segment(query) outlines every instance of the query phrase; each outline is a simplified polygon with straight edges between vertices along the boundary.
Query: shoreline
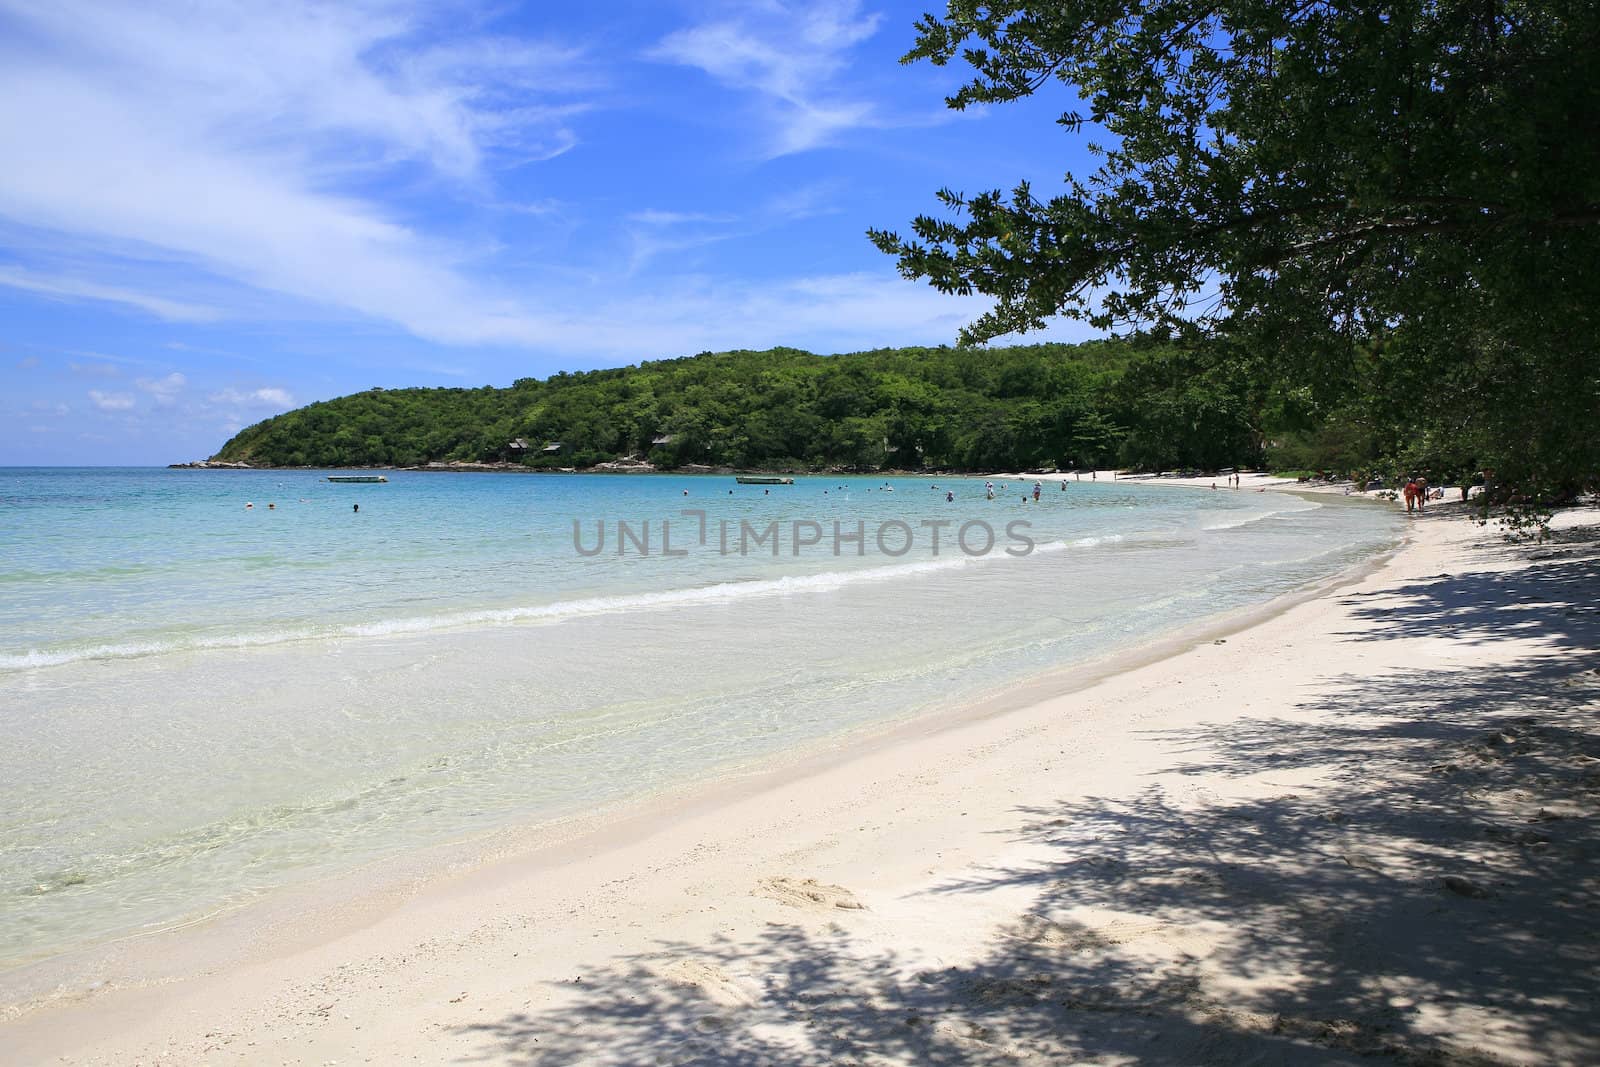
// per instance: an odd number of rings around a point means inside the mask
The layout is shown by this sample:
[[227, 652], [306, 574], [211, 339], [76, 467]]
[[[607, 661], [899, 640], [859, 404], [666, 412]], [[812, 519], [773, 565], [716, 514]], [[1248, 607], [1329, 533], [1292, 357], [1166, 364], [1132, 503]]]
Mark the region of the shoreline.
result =
[[[1339, 620], [1351, 596], [1395, 596], [1397, 583], [1419, 580], [1450, 545], [1494, 539], [1443, 514], [1418, 527], [1411, 542], [1373, 568], [1216, 631], [1167, 639], [1172, 647], [1126, 656], [1066, 691], [1001, 694], [996, 708], [897, 724], [875, 738], [853, 739], [796, 766], [737, 775], [677, 796], [640, 802], [638, 811], [597, 828], [565, 826], [543, 843], [469, 870], [444, 869], [427, 888], [397, 887], [384, 897], [309, 921], [282, 900], [283, 926], [259, 932], [239, 961], [189, 959], [198, 980], [151, 974], [138, 986], [70, 997], [0, 1024], [0, 1038], [35, 1059], [71, 1052], [121, 1063], [166, 1047], [172, 1062], [344, 1055], [355, 1049], [386, 1059], [421, 1046], [438, 1059], [491, 1045], [490, 1059], [527, 1059], [539, 1050], [505, 1021], [531, 1010], [557, 1035], [561, 1012], [584, 1005], [596, 986], [572, 980], [651, 953], [665, 937], [691, 946], [644, 969], [660, 1031], [721, 1048], [737, 1026], [729, 1017], [776, 1011], [773, 991], [734, 971], [715, 946], [729, 938], [747, 946], [737, 958], [760, 959], [771, 924], [813, 939], [842, 923], [859, 949], [961, 962], [987, 946], [995, 927], [1037, 911], [1024, 884], [972, 892], [979, 911], [929, 923], [944, 886], [1040, 849], [1019, 826], [1018, 797], [1064, 789], [1082, 796], [1132, 796], [1167, 755], [1132, 727], [1147, 722], [1170, 730], [1208, 715], [1245, 718], [1241, 695], [1283, 698], [1284, 672], [1295, 695], [1294, 669], [1337, 652]], [[1267, 659], [1271, 678], [1224, 684], [1205, 672], [1248, 646]], [[1076, 782], [1061, 781], [1048, 747], [1069, 744]], [[600, 1063], [616, 1037], [599, 1025], [589, 1038]], [[765, 1021], [816, 1038], [790, 1011]], [[1206, 680], [1215, 692], [1194, 698], [1197, 684], [1174, 704], [1175, 687]], [[986, 1042], [951, 1032], [947, 1041], [985, 1052]], [[295, 898], [309, 905], [333, 886], [321, 882]], [[1443, 634], [1410, 639], [1449, 643]], [[1118, 700], [1131, 713], [1106, 712]]]

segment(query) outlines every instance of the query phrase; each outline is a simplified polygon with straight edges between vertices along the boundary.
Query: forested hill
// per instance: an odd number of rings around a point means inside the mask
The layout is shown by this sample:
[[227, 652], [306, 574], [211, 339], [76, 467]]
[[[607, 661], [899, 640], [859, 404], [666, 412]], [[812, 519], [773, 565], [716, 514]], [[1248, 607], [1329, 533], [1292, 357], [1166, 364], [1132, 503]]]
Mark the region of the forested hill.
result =
[[718, 353], [515, 382], [511, 387], [375, 389], [293, 410], [242, 430], [213, 458], [262, 466], [409, 466], [434, 461], [518, 461], [535, 467], [579, 467], [634, 454], [667, 469], [693, 463], [753, 468], [932, 468], [988, 470], [1095, 464], [1216, 467], [1252, 460], [1260, 451], [1251, 402], [1240, 390], [1203, 372], [1180, 353], [1136, 340], [981, 349], [905, 348], [824, 357], [789, 348]]

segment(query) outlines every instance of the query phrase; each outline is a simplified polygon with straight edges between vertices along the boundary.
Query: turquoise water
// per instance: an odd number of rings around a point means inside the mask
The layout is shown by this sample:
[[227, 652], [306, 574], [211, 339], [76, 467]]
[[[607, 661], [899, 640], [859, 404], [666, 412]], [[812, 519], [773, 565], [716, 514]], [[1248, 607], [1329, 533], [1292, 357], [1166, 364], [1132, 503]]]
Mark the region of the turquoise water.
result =
[[792, 486], [737, 486], [731, 477], [390, 473], [387, 485], [333, 485], [317, 472], [0, 469], [0, 821], [0, 963], [15, 963], [131, 931], [160, 927], [286, 883], [503, 826], [580, 812], [867, 727], [970, 701], [1050, 671], [1109, 654], [1211, 614], [1266, 601], [1367, 559], [1399, 537], [1391, 511], [1342, 500], [1080, 481], [1027, 498], [1033, 483], [981, 479], [802, 477]]

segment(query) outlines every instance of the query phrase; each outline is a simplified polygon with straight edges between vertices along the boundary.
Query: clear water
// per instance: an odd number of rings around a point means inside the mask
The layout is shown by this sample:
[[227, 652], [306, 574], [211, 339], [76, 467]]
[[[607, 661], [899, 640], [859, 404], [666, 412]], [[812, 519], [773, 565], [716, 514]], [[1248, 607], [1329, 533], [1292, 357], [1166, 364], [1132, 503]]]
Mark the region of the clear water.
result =
[[[176, 921], [294, 880], [508, 825], [577, 813], [839, 735], [972, 700], [1047, 672], [1106, 655], [1213, 614], [1261, 602], [1336, 573], [1390, 546], [1400, 534], [1390, 511], [1340, 500], [1080, 481], [1024, 501], [1032, 483], [999, 482], [989, 501], [983, 479], [802, 477], [792, 486], [737, 486], [730, 477], [390, 473], [388, 485], [334, 485], [316, 472], [0, 469], [0, 966]], [[618, 551], [618, 521], [634, 534]], [[776, 540], [753, 544], [775, 522]]]

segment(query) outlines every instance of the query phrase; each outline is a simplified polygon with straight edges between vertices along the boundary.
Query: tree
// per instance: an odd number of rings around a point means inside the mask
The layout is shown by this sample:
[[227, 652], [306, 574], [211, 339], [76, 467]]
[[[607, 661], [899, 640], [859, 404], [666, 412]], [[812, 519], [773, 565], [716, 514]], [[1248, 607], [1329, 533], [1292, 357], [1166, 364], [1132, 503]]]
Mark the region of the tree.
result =
[[869, 236], [907, 275], [950, 293], [987, 293], [995, 306], [961, 333], [975, 344], [1066, 314], [1112, 329], [1140, 325], [1199, 345], [1218, 336], [1257, 352], [1272, 372], [1308, 389], [1324, 410], [1347, 403], [1361, 384], [1360, 357], [1377, 342], [1398, 339], [1423, 387], [1405, 418], [1410, 431], [1471, 435], [1482, 456], [1539, 493], [1569, 494], [1600, 467], [1600, 362], [1600, 83], [1590, 65], [1600, 38], [1600, 6], [1589, 0], [1303, 0], [1185, 0], [1040, 2], [952, 0], [944, 17], [924, 16], [905, 62], [966, 60], [976, 76], [946, 100], [953, 109], [1017, 100], [1059, 81], [1077, 93], [1059, 123], [1074, 135], [1097, 129], [1106, 139], [1093, 175], [1067, 177], [1064, 193], [1041, 201], [1027, 183], [968, 197], [945, 189], [937, 198], [956, 218], [918, 217], [909, 238], [874, 229]]

